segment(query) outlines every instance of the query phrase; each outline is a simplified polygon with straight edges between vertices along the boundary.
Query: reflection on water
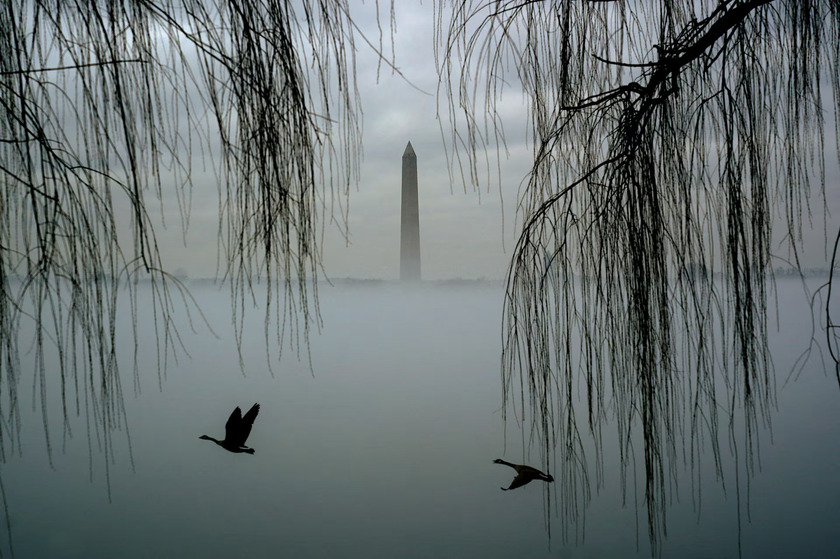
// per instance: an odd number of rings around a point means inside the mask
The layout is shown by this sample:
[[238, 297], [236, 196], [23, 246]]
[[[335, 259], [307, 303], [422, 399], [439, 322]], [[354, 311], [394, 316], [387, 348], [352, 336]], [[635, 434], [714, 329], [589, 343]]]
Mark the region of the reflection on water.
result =
[[[500, 288], [422, 288], [404, 292], [396, 285], [321, 290], [325, 330], [312, 340], [313, 377], [305, 356], [299, 363], [288, 352], [272, 378], [266, 370], [262, 315], [255, 312], [243, 346], [246, 376], [242, 376], [228, 318], [227, 291], [196, 293], [221, 340], [203, 332], [185, 339], [191, 356], [171, 366], [162, 392], [157, 390], [156, 363], [148, 363], [147, 380], [139, 397], [126, 396], [134, 472], [127, 437], [121, 447], [117, 436], [110, 469], [112, 505], [108, 501], [101, 459], [90, 459], [83, 420], [75, 421], [64, 453], [55, 453], [53, 470], [47, 461], [39, 410], [32, 407], [31, 383], [20, 387], [24, 417], [23, 456], [9, 456], [3, 472], [17, 557], [348, 557], [648, 557], [643, 503], [622, 503], [617, 456], [607, 457], [603, 483], [586, 511], [582, 542], [564, 544], [555, 536], [549, 541], [544, 517], [546, 489], [554, 500], [557, 484], [531, 483], [507, 493], [512, 471], [492, 463], [497, 455], [518, 463], [536, 463], [539, 457], [522, 453], [517, 424], [501, 424], [500, 351], [501, 293]], [[742, 528], [744, 557], [829, 556], [836, 549], [834, 531], [840, 523], [840, 395], [833, 377], [813, 361], [796, 382], [781, 388], [773, 433], [762, 433], [761, 469], [750, 485], [751, 521]], [[705, 462], [702, 487], [692, 490], [690, 471], [678, 480], [669, 502], [665, 557], [737, 557], [737, 515], [732, 477], [716, 483], [713, 466]], [[252, 456], [223, 452], [196, 437], [219, 429], [234, 406], [257, 401], [262, 405], [247, 442], [259, 451]], [[781, 315], [791, 322], [770, 339], [780, 377], [807, 343], [800, 298], [780, 296]], [[633, 488], [632, 469], [628, 496], [643, 490], [641, 471]]]

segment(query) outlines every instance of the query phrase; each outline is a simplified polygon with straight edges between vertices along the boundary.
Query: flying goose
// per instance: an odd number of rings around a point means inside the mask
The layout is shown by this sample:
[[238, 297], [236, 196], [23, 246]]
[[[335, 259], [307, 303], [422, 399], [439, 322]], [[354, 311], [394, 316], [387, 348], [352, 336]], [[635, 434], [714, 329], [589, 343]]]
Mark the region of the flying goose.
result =
[[501, 459], [495, 459], [494, 463], [506, 465], [516, 470], [517, 474], [508, 488], [500, 488], [505, 491], [514, 489], [525, 485], [534, 480], [540, 480], [548, 482], [553, 482], [554, 478], [550, 475], [545, 474], [539, 470], [530, 466], [524, 465], [514, 464]]
[[225, 438], [221, 441], [206, 435], [199, 436], [200, 439], [211, 440], [223, 448], [231, 452], [238, 453], [246, 453], [253, 454], [255, 450], [244, 445], [251, 431], [253, 423], [260, 409], [260, 405], [256, 402], [243, 418], [239, 406], [232, 412], [225, 426]]

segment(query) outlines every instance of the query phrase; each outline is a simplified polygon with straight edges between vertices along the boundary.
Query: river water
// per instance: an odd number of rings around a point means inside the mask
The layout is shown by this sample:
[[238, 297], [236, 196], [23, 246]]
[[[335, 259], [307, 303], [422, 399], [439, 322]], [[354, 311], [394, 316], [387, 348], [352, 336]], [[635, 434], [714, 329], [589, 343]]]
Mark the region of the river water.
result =
[[[564, 543], [554, 510], [546, 512], [546, 485], [539, 481], [506, 493], [514, 471], [492, 462], [496, 457], [522, 462], [523, 448], [517, 427], [503, 423], [500, 372], [502, 287], [496, 284], [426, 285], [410, 290], [386, 282], [320, 288], [323, 331], [310, 337], [310, 359], [287, 351], [271, 373], [267, 367], [262, 313], [248, 313], [240, 363], [233, 339], [228, 291], [199, 286], [193, 289], [217, 336], [198, 325], [196, 334], [181, 325], [186, 350], [170, 361], [160, 390], [150, 328], [140, 322], [139, 394], [133, 394], [130, 357], [122, 367], [131, 455], [126, 430], [115, 434], [108, 470], [94, 438], [89, 446], [84, 414], [70, 419], [71, 436], [63, 436], [59, 410], [51, 414], [52, 467], [46, 449], [34, 382], [27, 373], [19, 387], [23, 417], [22, 454], [8, 454], [2, 473], [16, 557], [483, 557], [650, 557], [643, 505], [622, 499], [618, 464], [608, 460], [603, 479], [577, 528], [578, 537]], [[807, 347], [811, 322], [799, 283], [779, 281], [779, 331], [774, 310], [771, 340], [779, 398], [771, 431], [761, 431], [760, 469], [749, 483], [749, 509], [742, 503], [740, 539], [743, 557], [830, 557], [839, 553], [836, 531], [840, 523], [840, 391], [833, 373], [814, 356], [794, 381], [785, 382], [795, 358]], [[703, 477], [701, 508], [693, 502], [690, 480], [671, 498], [663, 557], [738, 557], [739, 515], [732, 473], [726, 472], [723, 487], [711, 476]], [[223, 436], [226, 418], [236, 405], [248, 409], [255, 401], [262, 405], [249, 440], [256, 454], [230, 454], [198, 435]], [[525, 458], [538, 466], [538, 455], [524, 452]], [[23, 355], [24, 371], [32, 356]]]

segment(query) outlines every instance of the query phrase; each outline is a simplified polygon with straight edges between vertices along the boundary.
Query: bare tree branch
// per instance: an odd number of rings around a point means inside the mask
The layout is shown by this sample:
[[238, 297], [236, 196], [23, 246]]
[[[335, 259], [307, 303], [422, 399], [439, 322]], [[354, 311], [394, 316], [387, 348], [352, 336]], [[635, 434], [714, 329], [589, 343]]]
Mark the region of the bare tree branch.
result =
[[518, 201], [522, 228], [507, 276], [503, 370], [505, 416], [523, 427], [523, 449], [537, 448], [546, 468], [562, 469], [557, 505], [565, 538], [583, 513], [590, 493], [589, 465], [594, 463], [596, 485], [602, 472], [604, 427], [616, 425], [625, 490], [637, 467], [643, 472], [648, 533], [655, 554], [666, 531], [667, 496], [675, 489], [679, 465], [693, 472], [693, 498], [699, 503], [700, 461], [708, 458], [721, 476], [721, 441], [735, 452], [740, 484], [735, 490], [741, 519], [758, 450], [758, 426], [769, 424], [776, 389], [766, 346], [766, 318], [771, 236], [776, 220], [790, 242], [791, 260], [798, 264], [803, 215], [807, 215], [811, 185], [824, 190], [822, 98], [818, 87], [828, 66], [836, 103], [840, 89], [840, 7], [830, 1], [756, 0], [661, 1], [649, 3], [558, 0], [538, 3], [439, 1], [437, 11], [453, 15], [438, 25], [440, 93], [453, 126], [449, 142], [475, 182], [489, 143], [505, 144], [498, 107], [503, 95], [521, 89], [529, 111], [528, 131], [535, 162]]

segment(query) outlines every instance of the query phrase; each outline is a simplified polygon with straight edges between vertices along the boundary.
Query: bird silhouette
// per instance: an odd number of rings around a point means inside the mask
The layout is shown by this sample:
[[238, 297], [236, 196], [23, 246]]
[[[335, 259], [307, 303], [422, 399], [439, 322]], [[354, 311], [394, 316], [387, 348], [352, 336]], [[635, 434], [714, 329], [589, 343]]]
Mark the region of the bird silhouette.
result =
[[206, 435], [199, 436], [200, 439], [211, 440], [223, 448], [231, 452], [238, 453], [246, 453], [253, 454], [255, 449], [244, 446], [251, 431], [255, 419], [261, 406], [256, 402], [243, 418], [240, 408], [236, 407], [227, 421], [225, 427], [225, 438], [221, 441]]
[[541, 480], [547, 482], [553, 482], [554, 478], [549, 474], [545, 474], [539, 470], [530, 466], [524, 465], [514, 464], [501, 459], [495, 459], [494, 463], [507, 465], [515, 470], [517, 474], [508, 488], [500, 488], [504, 491], [511, 490], [525, 485], [534, 480]]

